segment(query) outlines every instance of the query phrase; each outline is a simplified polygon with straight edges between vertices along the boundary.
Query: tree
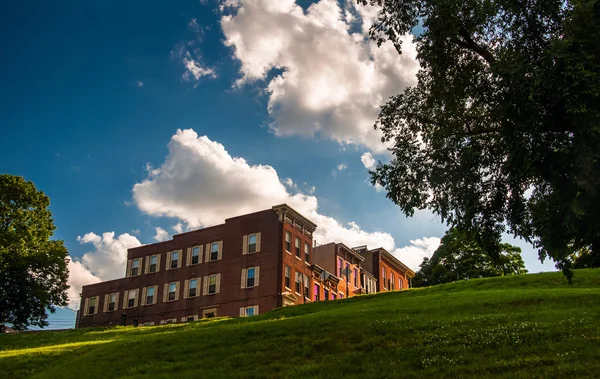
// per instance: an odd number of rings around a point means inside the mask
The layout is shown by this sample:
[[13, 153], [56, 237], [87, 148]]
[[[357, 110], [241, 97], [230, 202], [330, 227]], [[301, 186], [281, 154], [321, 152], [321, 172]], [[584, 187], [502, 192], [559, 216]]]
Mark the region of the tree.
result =
[[572, 252], [587, 247], [596, 255], [600, 255], [600, 164], [600, 0], [474, 0], [452, 1], [415, 0], [358, 0], [364, 4], [380, 5], [382, 9], [370, 30], [370, 36], [380, 44], [389, 39], [401, 53], [401, 37], [421, 23], [424, 32], [414, 38], [420, 65], [417, 85], [392, 98], [382, 108], [375, 126], [383, 131], [382, 142], [392, 142], [393, 159], [387, 164], [379, 163], [370, 179], [385, 188], [388, 197], [410, 217], [416, 209], [430, 209], [449, 225], [474, 232], [479, 243], [495, 258], [500, 255], [499, 236], [505, 230], [534, 244], [541, 260], [551, 257], [571, 281]]
[[525, 274], [527, 271], [521, 256], [521, 249], [512, 245], [498, 241], [500, 248], [500, 255], [495, 260], [481, 247], [472, 233], [455, 228], [451, 228], [442, 239], [442, 243], [430, 259], [425, 257], [413, 281], [413, 286], [418, 287], [427, 286], [474, 278]]
[[55, 228], [51, 213], [48, 209], [50, 199], [41, 191], [37, 191], [33, 183], [25, 180], [21, 177], [2, 174], [0, 178], [0, 327], [4, 324], [12, 324], [14, 329], [22, 330], [31, 325], [43, 327], [48, 325], [46, 310], [55, 313], [55, 306], [63, 306], [67, 304], [67, 251], [62, 241], [50, 239]]
[[600, 254], [595, 254], [587, 248], [583, 248], [576, 252], [572, 255], [573, 267], [576, 268], [600, 268]]

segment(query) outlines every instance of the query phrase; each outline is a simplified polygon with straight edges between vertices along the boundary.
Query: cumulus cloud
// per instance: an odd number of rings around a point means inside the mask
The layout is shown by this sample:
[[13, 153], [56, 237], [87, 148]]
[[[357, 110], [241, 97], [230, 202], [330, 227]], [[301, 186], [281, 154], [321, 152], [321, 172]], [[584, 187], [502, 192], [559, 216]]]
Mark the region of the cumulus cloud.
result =
[[[383, 247], [393, 253], [401, 253], [408, 258], [414, 256], [414, 252], [406, 249], [396, 249], [394, 238], [388, 233], [380, 231], [365, 231], [356, 222], [342, 223], [318, 212], [318, 202], [316, 197], [299, 191], [295, 186], [293, 180], [281, 180], [273, 167], [265, 165], [251, 165], [242, 157], [233, 157], [228, 153], [223, 145], [204, 136], [199, 137], [194, 130], [178, 130], [168, 145], [169, 152], [164, 162], [159, 168], [149, 168], [147, 179], [133, 186], [133, 198], [138, 208], [149, 215], [174, 217], [186, 223], [192, 228], [222, 223], [226, 218], [270, 208], [278, 203], [286, 203], [300, 212], [318, 225], [314, 238], [318, 243], [343, 242], [350, 246], [367, 245], [371, 247]], [[410, 246], [422, 247], [417, 240]], [[422, 239], [429, 244], [431, 239]]]
[[441, 243], [441, 239], [437, 237], [430, 237], [426, 238], [423, 238], [410, 241], [410, 245], [397, 249], [392, 253], [413, 270], [417, 271], [424, 258], [426, 257], [430, 258]]
[[153, 239], [159, 242], [165, 241], [169, 239], [170, 237], [169, 233], [167, 231], [160, 227], [156, 227], [155, 230], [156, 233]]
[[68, 265], [69, 271], [68, 285], [70, 286], [68, 293], [70, 301], [68, 305], [76, 310], [79, 306], [79, 294], [83, 285], [92, 284], [97, 282], [119, 278], [124, 276], [127, 258], [127, 249], [139, 246], [141, 246], [141, 242], [135, 237], [127, 233], [122, 234], [115, 238], [115, 232], [105, 232], [100, 236], [94, 233], [88, 233], [81, 237], [77, 237], [77, 241], [83, 244], [89, 244], [93, 246], [93, 250], [87, 252], [82, 256], [80, 260], [75, 260], [69, 257], [70, 261]]
[[368, 169], [369, 170], [374, 170], [376, 166], [376, 160], [375, 160], [370, 152], [365, 152], [361, 157], [361, 162], [363, 163], [364, 167]]
[[342, 163], [341, 165], [340, 163], [337, 167], [337, 170], [340, 171], [342, 171], [346, 169], [347, 167], [347, 165]]
[[[232, 48], [234, 58], [240, 62], [240, 77], [236, 82], [237, 86], [260, 81], [269, 96], [268, 111], [272, 119], [271, 128], [277, 136], [299, 135], [309, 137], [319, 134], [343, 144], [361, 144], [374, 151], [384, 151], [385, 147], [380, 141], [381, 134], [372, 127], [379, 112], [379, 107], [391, 96], [416, 83], [417, 62], [416, 51], [411, 35], [403, 36], [403, 54], [399, 55], [391, 43], [387, 42], [379, 47], [368, 38], [368, 28], [378, 12], [376, 7], [359, 6], [348, 0], [343, 8], [334, 0], [321, 0], [313, 4], [305, 11], [293, 0], [228, 0], [223, 3], [221, 23], [226, 45]], [[281, 69], [281, 74], [271, 75], [273, 69]]]
[[184, 224], [180, 222], [172, 226], [171, 228], [175, 233], [180, 234], [187, 230], [187, 229], [184, 225]]

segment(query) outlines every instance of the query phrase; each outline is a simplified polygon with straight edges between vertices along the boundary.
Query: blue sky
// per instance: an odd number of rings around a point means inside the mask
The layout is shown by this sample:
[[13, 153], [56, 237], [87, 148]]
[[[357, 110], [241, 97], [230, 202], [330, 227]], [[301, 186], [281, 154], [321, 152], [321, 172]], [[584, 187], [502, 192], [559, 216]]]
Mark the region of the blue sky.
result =
[[[446, 229], [425, 211], [409, 220], [377, 189], [367, 183], [368, 173], [361, 158], [367, 153], [378, 159], [388, 159], [373, 127], [377, 104], [414, 82], [415, 63], [408, 38], [402, 58], [388, 46], [377, 49], [363, 37], [373, 10], [324, 0], [310, 7], [308, 1], [212, 1], [74, 1], [3, 2], [0, 11], [3, 57], [0, 75], [0, 171], [25, 177], [50, 196], [57, 237], [63, 240], [83, 273], [78, 285], [93, 277], [101, 280], [123, 274], [103, 267], [111, 253], [119, 254], [137, 243], [155, 243], [159, 226], [170, 236], [178, 223], [184, 230], [205, 225], [247, 209], [236, 198], [262, 210], [270, 197], [278, 200], [296, 196], [295, 205], [327, 224], [336, 220], [340, 225], [326, 226], [325, 236], [376, 243], [378, 238], [405, 261], [418, 261], [435, 247], [435, 241]], [[263, 178], [265, 186], [278, 187], [272, 192], [259, 188], [237, 192], [250, 179], [222, 180], [218, 175], [222, 163], [228, 161], [226, 172]], [[540, 264], [532, 248], [524, 249], [524, 258], [530, 271], [554, 270], [552, 263]], [[228, 204], [219, 204], [219, 190], [232, 197]], [[244, 158], [245, 164], [229, 162], [232, 157]], [[183, 192], [170, 188], [179, 184], [187, 189]], [[133, 186], [145, 182], [136, 195]], [[102, 234], [106, 232], [115, 232], [112, 240]], [[214, 153], [221, 145], [227, 153]], [[194, 130], [197, 136], [187, 133], [177, 131]], [[132, 238], [117, 240], [126, 233]]]

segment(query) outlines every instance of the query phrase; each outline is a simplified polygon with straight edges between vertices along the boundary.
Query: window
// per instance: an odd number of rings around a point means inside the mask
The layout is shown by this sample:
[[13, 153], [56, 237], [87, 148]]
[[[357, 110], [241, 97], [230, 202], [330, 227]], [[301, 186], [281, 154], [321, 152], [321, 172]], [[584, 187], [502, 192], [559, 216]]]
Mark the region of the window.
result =
[[297, 258], [301, 258], [300, 240], [299, 236], [298, 238], [297, 236], [295, 239], [295, 253]]
[[156, 255], [152, 255], [150, 258], [148, 270], [149, 273], [153, 273], [157, 272], [158, 262], [157, 260], [158, 256]]
[[291, 288], [290, 280], [291, 274], [291, 270], [289, 266], [285, 266], [285, 287], [287, 288]]
[[337, 298], [336, 294], [332, 292], [332, 300], [336, 300]]
[[320, 299], [320, 289], [318, 284], [315, 284], [314, 287], [314, 301], [319, 301]]
[[217, 275], [210, 275], [209, 278], [208, 293], [210, 294], [214, 294], [216, 293], [217, 279]]
[[305, 256], [305, 260], [308, 264], [309, 260], [309, 253], [310, 247], [308, 243], [305, 243], [304, 248], [305, 246], [304, 250]]
[[204, 309], [202, 315], [203, 318], [212, 318], [217, 316], [217, 308], [210, 308], [208, 309]]
[[298, 272], [296, 272], [295, 275], [295, 292], [299, 294], [301, 294], [301, 289], [302, 285], [301, 274]]
[[195, 321], [195, 317], [194, 316], [190, 316], [186, 318], [186, 322], [191, 322]]
[[137, 290], [137, 289], [135, 290], [129, 290], [128, 293], [127, 307], [130, 308], [134, 307], [136, 306]]
[[258, 306], [248, 306], [246, 307], [241, 307], [240, 310], [240, 317], [251, 317], [258, 314]]
[[247, 288], [252, 287], [254, 287], [255, 283], [255, 268], [248, 268], [247, 271], [246, 286]]
[[395, 275], [392, 271], [391, 276], [391, 289], [394, 290], [395, 288]]
[[97, 297], [92, 297], [89, 299], [89, 303], [88, 307], [87, 312], [88, 315], [92, 315], [96, 313], [97, 309], [98, 297], [96, 296]]
[[343, 263], [341, 258], [338, 258], [338, 277], [341, 278], [342, 278], [342, 269]]
[[253, 253], [257, 251], [257, 236], [256, 234], [252, 234], [248, 236], [248, 253]]
[[154, 285], [153, 287], [149, 287], [147, 288], [146, 297], [146, 303], [147, 305], [154, 304], [155, 302], [155, 293], [156, 291]]
[[311, 297], [310, 296], [309, 278], [310, 277], [304, 276], [304, 296], [307, 298]]
[[107, 310], [111, 312], [115, 310], [116, 309], [117, 297], [118, 294], [116, 293], [111, 293], [109, 296], [108, 304], [107, 306]]
[[356, 268], [354, 269], [353, 270], [353, 275], [354, 287], [358, 288], [358, 273]]
[[390, 283], [390, 279], [388, 279], [388, 288], [391, 288]]
[[197, 288], [198, 280], [196, 279], [191, 279], [189, 282], [189, 292], [188, 297], [195, 297], [197, 294]]
[[214, 242], [211, 245], [210, 261], [215, 261], [219, 259], [219, 242]]
[[192, 248], [191, 263], [193, 265], [197, 264], [199, 263], [200, 251], [200, 247], [197, 246]]
[[286, 241], [285, 248], [287, 252], [291, 252], [291, 233], [286, 231], [285, 238], [285, 243]]
[[140, 274], [140, 259], [133, 259], [132, 261], [131, 272], [131, 276], [136, 276]]
[[177, 284], [176, 282], [172, 282], [174, 283], [169, 283], [168, 292], [168, 301], [174, 301], [176, 300]]
[[329, 300], [329, 291], [326, 287], [324, 290], [324, 300]]
[[399, 283], [398, 287], [401, 291], [402, 290], [404, 286], [403, 287], [403, 283], [402, 279], [399, 279]]
[[386, 268], [384, 267], [382, 267], [382, 272], [383, 284], [384, 289], [386, 285]]
[[174, 251], [172, 252], [171, 253], [171, 262], [170, 269], [175, 269], [179, 267], [179, 251]]

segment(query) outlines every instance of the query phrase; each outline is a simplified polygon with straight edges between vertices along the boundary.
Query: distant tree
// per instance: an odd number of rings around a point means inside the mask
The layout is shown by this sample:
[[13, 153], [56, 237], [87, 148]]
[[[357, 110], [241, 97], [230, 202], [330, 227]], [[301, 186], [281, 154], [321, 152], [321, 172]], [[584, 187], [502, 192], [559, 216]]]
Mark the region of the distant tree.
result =
[[451, 282], [459, 280], [474, 278], [524, 274], [526, 270], [521, 255], [521, 249], [509, 244], [498, 242], [500, 253], [495, 260], [480, 246], [476, 239], [471, 233], [452, 227], [442, 239], [441, 245], [430, 258], [425, 257], [413, 281], [413, 286], [418, 287], [427, 286]]
[[48, 209], [49, 199], [43, 192], [37, 191], [32, 181], [26, 181], [21, 177], [2, 174], [0, 178], [0, 328], [5, 324], [11, 324], [15, 330], [22, 330], [31, 325], [43, 327], [48, 325], [46, 310], [55, 313], [55, 306], [64, 306], [67, 302], [67, 281], [68, 277], [67, 260], [67, 251], [62, 241], [50, 239], [55, 228], [51, 214]]
[[414, 38], [420, 66], [417, 85], [392, 98], [382, 108], [375, 126], [383, 131], [383, 140], [392, 142], [393, 159], [387, 164], [379, 163], [372, 175], [372, 182], [383, 186], [389, 198], [409, 216], [417, 209], [431, 209], [449, 225], [480, 232], [477, 238], [489, 254], [497, 257], [500, 252], [499, 237], [505, 229], [533, 243], [538, 249], [540, 260], [551, 257], [571, 280], [571, 253], [588, 246], [596, 257], [600, 254], [600, 64], [600, 0], [492, 0], [437, 1], [429, 0], [358, 0], [364, 4], [380, 5], [382, 10], [370, 29], [371, 37], [379, 43], [390, 40], [401, 53], [403, 36], [421, 24], [423, 32]]

